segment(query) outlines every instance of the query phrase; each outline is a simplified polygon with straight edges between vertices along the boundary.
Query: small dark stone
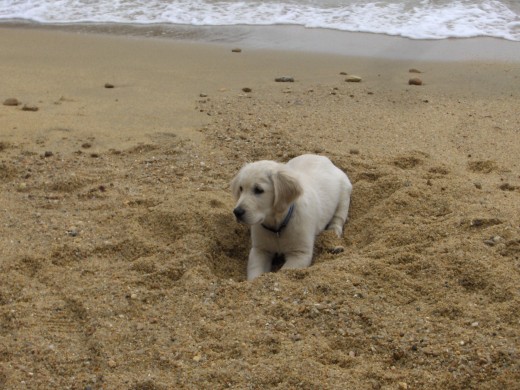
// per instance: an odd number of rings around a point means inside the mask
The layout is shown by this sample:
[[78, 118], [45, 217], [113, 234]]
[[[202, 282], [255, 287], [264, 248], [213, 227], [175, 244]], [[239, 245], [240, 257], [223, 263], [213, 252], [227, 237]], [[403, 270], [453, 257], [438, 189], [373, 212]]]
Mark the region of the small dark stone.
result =
[[252, 92], [252, 89], [248, 87], [244, 87], [243, 89], [242, 87], [242, 91], [248, 93]]
[[421, 79], [419, 78], [411, 78], [410, 80], [409, 78], [408, 84], [410, 85], [414, 85], [419, 86], [423, 84]]
[[22, 110], [25, 111], [35, 112], [39, 110], [40, 109], [36, 106], [30, 105], [28, 105], [27, 104], [23, 106]]
[[294, 82], [294, 78], [293, 77], [283, 76], [281, 77], [279, 77], [275, 78], [275, 81], [278, 82]]
[[235, 48], [231, 50], [232, 52], [237, 53], [241, 53], [242, 51], [243, 50], [239, 48]]
[[105, 83], [104, 87], [108, 89], [114, 88], [114, 85], [110, 83]]
[[92, 144], [88, 142], [85, 142], [87, 143], [83, 143], [82, 146], [81, 144], [82, 148], [86, 149], [91, 148]]
[[517, 189], [517, 187], [508, 183], [504, 183], [499, 186], [499, 188], [503, 191], [513, 191]]
[[362, 81], [362, 78], [359, 76], [354, 75], [350, 75], [344, 80], [347, 82], [353, 82], [357, 83]]
[[51, 151], [45, 151], [43, 156], [47, 158], [47, 157], [51, 157], [53, 156], [53, 152]]
[[17, 106], [21, 104], [21, 102], [17, 100], [19, 99], [13, 98], [6, 98], [8, 99], [4, 100], [3, 105], [10, 106]]

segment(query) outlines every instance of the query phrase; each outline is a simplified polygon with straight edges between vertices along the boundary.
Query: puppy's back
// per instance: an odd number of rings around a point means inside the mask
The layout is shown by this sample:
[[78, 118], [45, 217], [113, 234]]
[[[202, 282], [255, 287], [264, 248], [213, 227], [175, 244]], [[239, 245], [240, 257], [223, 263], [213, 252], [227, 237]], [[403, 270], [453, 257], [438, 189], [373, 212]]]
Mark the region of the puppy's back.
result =
[[308, 177], [312, 181], [317, 180], [318, 182], [329, 179], [331, 175], [338, 178], [345, 176], [345, 173], [335, 166], [327, 157], [318, 155], [306, 154], [293, 158], [292, 160], [288, 161], [286, 165], [290, 168], [298, 172], [300, 175]]

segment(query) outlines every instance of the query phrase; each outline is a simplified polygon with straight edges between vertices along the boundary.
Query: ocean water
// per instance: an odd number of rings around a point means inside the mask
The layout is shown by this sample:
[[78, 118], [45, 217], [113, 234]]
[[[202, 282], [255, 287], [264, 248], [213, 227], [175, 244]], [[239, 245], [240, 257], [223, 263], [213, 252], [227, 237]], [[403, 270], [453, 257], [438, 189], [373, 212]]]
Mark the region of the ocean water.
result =
[[365, 32], [405, 37], [417, 40], [478, 37], [491, 37], [520, 42], [520, 0], [405, 0], [401, 1], [387, 0], [195, 0], [0, 0], [0, 22], [33, 22], [43, 24], [82, 24], [89, 23], [104, 24], [194, 26], [275, 25], [296, 25], [305, 27], [357, 32]]

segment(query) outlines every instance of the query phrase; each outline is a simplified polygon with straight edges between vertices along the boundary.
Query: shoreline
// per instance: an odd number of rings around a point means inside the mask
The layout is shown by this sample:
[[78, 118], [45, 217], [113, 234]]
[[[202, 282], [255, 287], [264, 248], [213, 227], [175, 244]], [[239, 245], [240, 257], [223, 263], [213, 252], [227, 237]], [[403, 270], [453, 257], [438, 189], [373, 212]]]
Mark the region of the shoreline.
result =
[[473, 61], [492, 62], [520, 62], [520, 42], [490, 37], [481, 37], [416, 40], [404, 37], [373, 33], [355, 32], [287, 25], [251, 26], [247, 25], [217, 26], [165, 25], [94, 24], [43, 24], [28, 22], [13, 22], [0, 23], [0, 28], [17, 29], [56, 30], [60, 31], [147, 38], [158, 38], [176, 41], [231, 45], [240, 45], [248, 49], [287, 50], [291, 51], [398, 60], [409, 60], [443, 62]]

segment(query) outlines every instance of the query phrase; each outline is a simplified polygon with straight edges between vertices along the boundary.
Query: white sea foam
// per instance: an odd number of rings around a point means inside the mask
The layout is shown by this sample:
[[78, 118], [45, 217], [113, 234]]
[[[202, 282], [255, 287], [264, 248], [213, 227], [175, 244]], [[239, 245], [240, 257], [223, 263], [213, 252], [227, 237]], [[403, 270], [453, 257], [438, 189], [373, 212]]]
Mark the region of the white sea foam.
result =
[[388, 0], [383, 1], [371, 0], [221, 0], [58, 0], [1, 0], [0, 5], [0, 20], [27, 20], [45, 24], [79, 23], [177, 24], [202, 26], [241, 25], [265, 25], [284, 24], [299, 25], [311, 28], [324, 28], [348, 31], [368, 32], [402, 36], [414, 39], [436, 39], [483, 36], [496, 37], [520, 42], [520, 6], [517, 0], [464, 0], [452, 1], [406, 0], [402, 1]]

